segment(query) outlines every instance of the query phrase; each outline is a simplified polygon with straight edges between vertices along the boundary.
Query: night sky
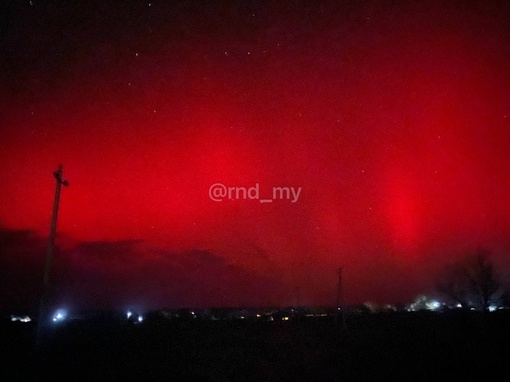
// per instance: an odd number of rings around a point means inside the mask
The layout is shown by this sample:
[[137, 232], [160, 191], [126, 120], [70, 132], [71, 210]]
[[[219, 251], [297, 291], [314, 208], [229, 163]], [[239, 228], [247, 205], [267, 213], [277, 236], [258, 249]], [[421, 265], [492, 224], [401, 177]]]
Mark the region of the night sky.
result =
[[[293, 305], [298, 301], [302, 305], [334, 304], [338, 266], [343, 266], [345, 302], [399, 303], [412, 301], [417, 294], [434, 292], [434, 275], [447, 264], [481, 247], [489, 248], [502, 278], [510, 281], [510, 4], [506, 1], [159, 1], [131, 2], [3, 1], [0, 10], [0, 309], [27, 309], [38, 306], [55, 184], [52, 173], [60, 162], [70, 186], [62, 190], [56, 251], [52, 271], [54, 301], [72, 308], [141, 306], [150, 307]], [[246, 188], [259, 185], [260, 199], [271, 199], [273, 186], [301, 188], [299, 199], [262, 203], [257, 199], [210, 200], [209, 187], [215, 183]]]

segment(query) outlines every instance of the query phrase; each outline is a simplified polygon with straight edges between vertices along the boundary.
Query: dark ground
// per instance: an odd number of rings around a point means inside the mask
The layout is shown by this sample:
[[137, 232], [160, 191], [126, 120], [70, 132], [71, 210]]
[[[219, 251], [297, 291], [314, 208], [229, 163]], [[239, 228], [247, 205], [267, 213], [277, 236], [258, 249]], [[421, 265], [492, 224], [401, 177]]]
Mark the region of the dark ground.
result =
[[177, 321], [147, 320], [139, 325], [111, 320], [77, 321], [64, 322], [54, 328], [50, 340], [38, 354], [33, 348], [35, 324], [3, 321], [0, 328], [2, 357], [5, 363], [0, 381], [59, 381], [63, 380], [102, 381], [338, 381], [384, 380], [425, 381], [450, 380], [508, 380], [510, 373], [510, 310], [493, 312], [484, 316], [474, 312], [447, 311], [442, 313], [422, 312], [409, 312], [354, 316], [348, 317], [345, 330], [331, 317], [304, 317], [288, 321], [263, 322], [247, 320], [215, 321], [203, 320]]

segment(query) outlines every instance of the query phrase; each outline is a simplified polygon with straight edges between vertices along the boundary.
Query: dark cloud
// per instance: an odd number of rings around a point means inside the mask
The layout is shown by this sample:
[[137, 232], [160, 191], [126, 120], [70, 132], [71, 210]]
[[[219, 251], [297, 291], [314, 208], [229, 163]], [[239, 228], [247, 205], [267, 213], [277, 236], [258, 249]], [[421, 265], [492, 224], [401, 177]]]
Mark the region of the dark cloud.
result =
[[118, 241], [96, 241], [79, 243], [71, 250], [66, 254], [67, 260], [73, 264], [77, 265], [81, 268], [90, 269], [98, 267], [107, 266], [111, 267], [127, 265], [136, 260], [140, 255], [137, 251], [136, 247], [142, 243], [136, 240], [120, 240]]
[[0, 284], [0, 308], [2, 311], [11, 310], [32, 310], [36, 309], [40, 296], [39, 291], [41, 290], [43, 275], [43, 270], [46, 246], [46, 242], [33, 231], [29, 230], [25, 230], [9, 229], [4, 227], [0, 227], [0, 267], [1, 271]]
[[[273, 276], [264, 275], [231, 262], [219, 255], [208, 251], [195, 249], [183, 252], [173, 252], [152, 248], [146, 248], [143, 242], [135, 240], [105, 241], [83, 242], [64, 250], [56, 250], [51, 270], [52, 296], [52, 305], [63, 305], [73, 309], [106, 308], [121, 308], [133, 305], [155, 308], [160, 307], [193, 307], [268, 305], [280, 302], [279, 296], [284, 289], [279, 281]], [[2, 306], [7, 310], [14, 308], [34, 310], [40, 297], [41, 284], [45, 252], [44, 242], [30, 231], [1, 230], [2, 263], [9, 273], [2, 278]]]
[[[277, 294], [283, 289], [279, 282], [273, 278], [232, 263], [223, 257], [209, 251], [196, 249], [184, 252], [171, 252], [158, 249], [147, 249], [142, 242], [135, 240], [105, 241], [83, 242], [63, 251], [56, 248], [51, 271], [52, 303], [78, 309], [99, 308], [120, 308], [132, 305], [151, 307], [191, 307], [265, 305], [278, 302]], [[2, 269], [0, 302], [3, 312], [23, 311], [36, 312], [41, 295], [42, 280], [46, 250], [46, 240], [40, 237], [34, 231], [0, 228], [0, 265]]]

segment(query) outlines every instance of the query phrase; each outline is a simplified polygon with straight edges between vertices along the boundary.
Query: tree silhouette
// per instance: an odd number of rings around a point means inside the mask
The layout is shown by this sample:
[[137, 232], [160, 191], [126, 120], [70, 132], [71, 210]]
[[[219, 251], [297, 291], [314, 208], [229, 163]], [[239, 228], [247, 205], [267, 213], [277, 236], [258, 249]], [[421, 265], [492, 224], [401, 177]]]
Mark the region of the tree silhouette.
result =
[[475, 253], [445, 268], [439, 275], [436, 284], [437, 290], [462, 306], [484, 311], [488, 310], [491, 303], [496, 301], [501, 293], [501, 284], [497, 276], [493, 265], [489, 258], [491, 253], [485, 249], [478, 249]]

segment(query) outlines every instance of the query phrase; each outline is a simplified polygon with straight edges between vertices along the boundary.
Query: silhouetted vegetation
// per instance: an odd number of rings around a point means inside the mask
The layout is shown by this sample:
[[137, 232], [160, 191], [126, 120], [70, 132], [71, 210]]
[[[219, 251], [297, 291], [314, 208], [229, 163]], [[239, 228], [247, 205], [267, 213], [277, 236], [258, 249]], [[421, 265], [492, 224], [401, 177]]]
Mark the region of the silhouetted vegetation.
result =
[[437, 285], [437, 289], [446, 296], [463, 307], [466, 308], [472, 308], [484, 311], [488, 310], [491, 303], [496, 303], [503, 296], [503, 292], [501, 288], [501, 283], [495, 271], [494, 266], [490, 260], [490, 252], [484, 249], [480, 249], [474, 253], [452, 264], [448, 267], [438, 276]]

